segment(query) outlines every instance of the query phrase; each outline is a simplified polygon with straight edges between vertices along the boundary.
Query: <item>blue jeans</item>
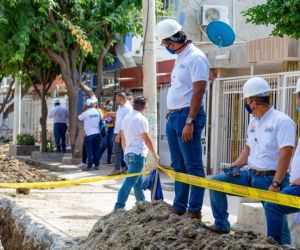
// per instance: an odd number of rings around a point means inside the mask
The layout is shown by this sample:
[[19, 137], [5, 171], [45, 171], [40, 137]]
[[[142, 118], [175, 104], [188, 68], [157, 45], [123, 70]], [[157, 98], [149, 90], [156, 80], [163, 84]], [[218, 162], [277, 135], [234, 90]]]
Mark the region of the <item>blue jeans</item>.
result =
[[98, 134], [94, 134], [86, 137], [85, 139], [86, 151], [88, 162], [87, 166], [88, 168], [92, 168], [92, 166], [94, 163], [96, 168], [97, 167], [99, 166], [100, 158], [100, 142], [101, 140], [100, 133]]
[[111, 163], [111, 159], [113, 146], [114, 128], [108, 128], [108, 132], [105, 138], [103, 138], [101, 142], [100, 159], [107, 148], [107, 163]]
[[[242, 170], [241, 176], [229, 176], [224, 174], [220, 174], [211, 178], [214, 180], [245, 186], [266, 190], [270, 187], [274, 176], [259, 176], [255, 175], [253, 171], [249, 170]], [[210, 194], [210, 201], [213, 214], [215, 221], [215, 227], [220, 230], [226, 232], [230, 231], [230, 224], [228, 220], [228, 208], [227, 197], [226, 193], [221, 192], [212, 190], [209, 190]], [[286, 215], [283, 219], [284, 228], [282, 236], [282, 241], [286, 243], [283, 244], [290, 244], [290, 235], [288, 225], [287, 218]], [[286, 175], [282, 182], [281, 187], [282, 189], [288, 186], [289, 181], [289, 177], [290, 176]], [[266, 203], [262, 202], [264, 209]]]
[[[145, 201], [145, 198], [144, 193], [142, 187], [143, 180], [143, 176], [141, 175], [142, 176], [138, 176], [130, 177], [126, 178], [120, 190], [119, 191], [117, 201], [115, 205], [116, 209], [125, 207], [125, 204], [128, 199], [132, 186], [134, 189], [134, 193], [137, 201]], [[137, 173], [142, 172], [145, 162], [145, 157], [133, 153], [129, 153], [125, 155], [125, 160], [128, 166], [128, 173]]]
[[[194, 127], [193, 140], [188, 142], [183, 142], [182, 137], [182, 131], [186, 123], [189, 111], [189, 108], [178, 112], [170, 112], [166, 127], [166, 131], [169, 147], [171, 158], [171, 167], [177, 172], [186, 173], [197, 176], [205, 177], [202, 159], [201, 134], [203, 128], [204, 128], [206, 120], [206, 116], [202, 105], [194, 121]], [[175, 181], [175, 196], [173, 206], [177, 211], [185, 212], [187, 209], [192, 212], [200, 212], [202, 208], [204, 194], [204, 190], [205, 189]]]
[[[124, 153], [122, 148], [121, 141], [118, 143], [116, 143], [114, 142], [115, 161], [115, 170], [121, 170], [121, 168], [125, 168], [126, 166], [126, 164], [124, 160]], [[114, 134], [114, 139], [116, 135], [117, 134]]]
[[[284, 206], [277, 204], [266, 202], [265, 205], [265, 209], [267, 224], [267, 236], [269, 236], [276, 240], [279, 244], [286, 244], [288, 243], [282, 241], [282, 235], [284, 232], [284, 225], [285, 215], [298, 212], [300, 211], [300, 209], [286, 206]], [[289, 186], [285, 188], [279, 193], [296, 196], [300, 197], [300, 186]]]
[[67, 124], [65, 123], [54, 123], [54, 135], [56, 147], [57, 152], [61, 152], [65, 153], [66, 152], [66, 148], [65, 135], [67, 131]]

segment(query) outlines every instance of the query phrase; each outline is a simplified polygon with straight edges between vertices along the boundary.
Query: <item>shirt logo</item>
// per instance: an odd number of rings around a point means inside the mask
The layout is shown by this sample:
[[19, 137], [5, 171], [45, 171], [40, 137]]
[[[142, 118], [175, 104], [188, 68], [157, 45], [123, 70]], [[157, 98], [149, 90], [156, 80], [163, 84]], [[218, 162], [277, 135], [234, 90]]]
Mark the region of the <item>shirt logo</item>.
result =
[[185, 65], [181, 64], [179, 66], [180, 69], [185, 69], [187, 67]]
[[250, 128], [250, 132], [253, 133], [254, 133], [256, 128], [256, 124], [252, 124]]
[[273, 127], [266, 127], [265, 130], [266, 133], [270, 133], [273, 132]]
[[93, 114], [95, 115], [89, 115], [89, 118], [93, 118], [97, 117], [98, 119], [98, 114]]

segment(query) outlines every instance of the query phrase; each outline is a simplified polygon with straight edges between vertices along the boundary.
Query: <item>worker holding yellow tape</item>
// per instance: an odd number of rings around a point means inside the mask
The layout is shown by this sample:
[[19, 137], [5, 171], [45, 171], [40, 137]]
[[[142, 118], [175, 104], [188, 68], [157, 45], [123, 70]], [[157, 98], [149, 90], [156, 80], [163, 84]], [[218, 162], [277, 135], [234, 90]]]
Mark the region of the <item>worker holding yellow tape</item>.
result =
[[[247, 140], [244, 148], [237, 160], [232, 163], [229, 169], [225, 169], [223, 174], [217, 175], [212, 178], [214, 180], [252, 187], [263, 190], [268, 190], [277, 193], [289, 184], [289, 176], [287, 173], [295, 142], [295, 124], [290, 117], [283, 113], [274, 109], [270, 103], [270, 93], [271, 89], [266, 80], [260, 77], [252, 77], [243, 85], [243, 96], [246, 110], [253, 115], [250, 119], [249, 125], [247, 131]], [[230, 224], [228, 218], [229, 215], [227, 211], [228, 206], [226, 193], [213, 190], [210, 190], [210, 198], [213, 215], [215, 219], [215, 224], [209, 227], [211, 231], [222, 234], [230, 233]], [[291, 244], [291, 239], [286, 216], [282, 218], [282, 232], [280, 236], [280, 242], [283, 244]], [[245, 165], [249, 166], [250, 170], [241, 170], [240, 168]], [[267, 219], [269, 215], [265, 209]], [[262, 192], [259, 196], [264, 196]]]
[[[298, 212], [300, 211], [299, 207], [295, 208], [285, 206], [281, 206], [277, 204], [271, 203], [266, 203], [265, 208], [267, 216], [267, 236], [269, 236], [276, 240], [279, 244], [283, 244], [281, 235], [283, 234], [282, 226], [285, 215]], [[300, 139], [299, 139], [296, 151], [293, 158], [291, 166], [291, 175], [290, 179], [291, 185], [283, 189], [280, 193], [284, 194], [297, 196], [300, 197]], [[297, 107], [297, 111], [300, 112], [300, 77], [297, 82], [296, 91], [293, 93], [297, 94], [297, 101], [296, 105]]]

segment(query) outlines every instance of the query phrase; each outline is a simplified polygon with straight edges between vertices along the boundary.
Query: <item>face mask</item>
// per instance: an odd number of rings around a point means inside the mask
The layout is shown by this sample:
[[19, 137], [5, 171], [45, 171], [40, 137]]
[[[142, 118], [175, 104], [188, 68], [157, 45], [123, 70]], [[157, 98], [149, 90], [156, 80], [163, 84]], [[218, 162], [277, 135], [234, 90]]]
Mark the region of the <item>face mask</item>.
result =
[[175, 50], [172, 49], [168, 47], [166, 47], [166, 49], [169, 53], [174, 54], [175, 54]]
[[300, 112], [300, 108], [297, 107], [296, 110], [299, 114]]
[[246, 101], [244, 104], [245, 104], [245, 108], [251, 115], [253, 111], [251, 107], [250, 108], [250, 103], [249, 105]]
[[111, 109], [112, 111], [112, 106], [110, 105], [106, 105], [106, 109], [110, 111]]

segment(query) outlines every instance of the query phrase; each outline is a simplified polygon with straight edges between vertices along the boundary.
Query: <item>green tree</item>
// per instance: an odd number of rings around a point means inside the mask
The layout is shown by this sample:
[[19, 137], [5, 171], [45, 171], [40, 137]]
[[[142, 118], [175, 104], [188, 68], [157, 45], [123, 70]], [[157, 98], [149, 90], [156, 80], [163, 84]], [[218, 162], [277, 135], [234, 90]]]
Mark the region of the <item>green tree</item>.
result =
[[30, 85], [34, 87], [36, 93], [41, 101], [41, 116], [39, 120], [41, 127], [41, 151], [46, 153], [47, 149], [47, 119], [48, 115], [47, 96], [52, 83], [56, 76], [60, 74], [60, 69], [57, 64], [50, 60], [48, 56], [44, 53], [35, 48], [30, 49], [32, 50], [27, 51], [24, 62], [22, 66], [23, 77], [30, 83]]
[[63, 79], [68, 89], [70, 120], [71, 146], [73, 150], [78, 132], [77, 121], [77, 97], [78, 89], [81, 84], [81, 75], [84, 69], [88, 54], [90, 60], [94, 60], [98, 70], [98, 84], [96, 93], [101, 93], [102, 87], [102, 70], [105, 56], [106, 56], [111, 45], [118, 40], [117, 34], [138, 33], [141, 27], [138, 17], [140, 17], [139, 9], [140, 7], [140, 1], [133, 1], [126, 0], [122, 1], [76, 0], [60, 1], [50, 0], [20, 0], [16, 1], [6, 0], [2, 0], [0, 4], [0, 41], [2, 41], [2, 46], [10, 63], [23, 63], [25, 59], [26, 51], [34, 44], [43, 52], [55, 63], [59, 65]]
[[247, 10], [243, 12], [243, 15], [247, 17], [246, 21], [258, 25], [275, 25], [272, 31], [272, 35], [277, 36], [281, 36], [286, 35], [292, 38], [299, 39], [300, 37], [300, 25], [299, 27], [300, 19], [300, 0], [268, 0], [265, 4], [258, 5]]

